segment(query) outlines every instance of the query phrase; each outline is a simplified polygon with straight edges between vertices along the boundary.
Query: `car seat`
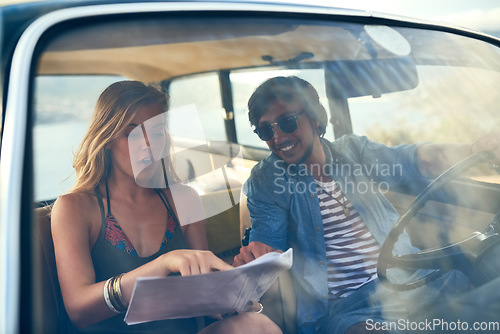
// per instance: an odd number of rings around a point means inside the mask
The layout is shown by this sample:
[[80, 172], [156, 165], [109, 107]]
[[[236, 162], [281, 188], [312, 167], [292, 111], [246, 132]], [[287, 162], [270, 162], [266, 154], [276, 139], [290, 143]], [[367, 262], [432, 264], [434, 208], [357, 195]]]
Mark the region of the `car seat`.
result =
[[35, 233], [34, 240], [34, 257], [33, 288], [33, 323], [32, 327], [35, 333], [43, 333], [52, 334], [67, 333], [67, 328], [69, 321], [63, 302], [58, 280], [51, 230], [51, 205], [34, 209], [34, 229]]

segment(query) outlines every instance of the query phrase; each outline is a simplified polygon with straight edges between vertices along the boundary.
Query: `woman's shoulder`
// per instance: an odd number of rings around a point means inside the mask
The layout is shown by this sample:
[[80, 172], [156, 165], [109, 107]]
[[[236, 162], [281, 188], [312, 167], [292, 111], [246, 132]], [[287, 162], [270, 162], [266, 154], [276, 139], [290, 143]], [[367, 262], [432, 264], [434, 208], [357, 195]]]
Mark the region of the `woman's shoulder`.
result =
[[59, 196], [54, 203], [52, 210], [52, 213], [57, 215], [59, 213], [65, 214], [66, 213], [72, 213], [76, 215], [85, 215], [91, 212], [96, 206], [96, 196], [94, 191], [83, 191], [81, 192], [72, 192]]
[[96, 196], [94, 191], [82, 191], [78, 192], [72, 192], [61, 195], [57, 198], [56, 202], [72, 203], [77, 202], [83, 202], [83, 203], [96, 200]]

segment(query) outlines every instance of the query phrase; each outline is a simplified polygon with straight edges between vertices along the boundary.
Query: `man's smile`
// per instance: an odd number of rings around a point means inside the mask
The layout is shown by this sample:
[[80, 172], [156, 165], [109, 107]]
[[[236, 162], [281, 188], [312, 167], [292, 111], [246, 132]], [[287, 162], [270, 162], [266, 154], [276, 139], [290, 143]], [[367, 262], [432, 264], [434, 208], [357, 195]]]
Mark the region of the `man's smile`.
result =
[[280, 151], [285, 152], [289, 151], [295, 147], [297, 145], [295, 144], [292, 144], [288, 145], [284, 147], [279, 148]]
[[281, 153], [288, 154], [292, 153], [292, 152], [298, 145], [299, 141], [290, 141], [288, 140], [283, 143], [274, 145], [275, 150]]

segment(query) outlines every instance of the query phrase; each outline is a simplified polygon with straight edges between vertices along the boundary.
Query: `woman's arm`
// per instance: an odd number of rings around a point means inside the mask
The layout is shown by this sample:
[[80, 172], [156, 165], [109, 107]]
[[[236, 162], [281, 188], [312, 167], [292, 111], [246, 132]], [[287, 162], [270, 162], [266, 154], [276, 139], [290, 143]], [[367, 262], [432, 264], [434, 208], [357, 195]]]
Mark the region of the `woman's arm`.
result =
[[67, 313], [76, 326], [83, 327], [110, 317], [115, 314], [106, 306], [103, 295], [104, 282], [95, 283], [95, 274], [91, 257], [91, 243], [92, 219], [97, 219], [101, 217], [92, 217], [89, 194], [79, 193], [62, 196], [55, 202], [52, 212], [51, 225], [59, 282]]
[[[95, 205], [95, 198], [86, 194], [70, 194], [61, 197], [56, 201], [52, 213], [52, 231], [59, 281], [67, 313], [74, 324], [80, 327], [85, 327], [116, 315], [107, 305], [104, 299], [104, 282], [95, 282], [95, 274], [91, 257], [92, 239], [93, 231], [100, 226], [101, 217], [98, 210], [93, 209]], [[222, 270], [233, 268], [208, 251], [176, 250], [165, 254], [150, 262], [123, 275], [121, 281], [121, 288], [125, 303], [129, 303], [135, 282], [138, 277], [159, 276], [165, 276], [172, 272], [179, 272], [183, 275], [192, 275], [209, 272], [213, 269]], [[98, 224], [92, 225], [97, 220]]]

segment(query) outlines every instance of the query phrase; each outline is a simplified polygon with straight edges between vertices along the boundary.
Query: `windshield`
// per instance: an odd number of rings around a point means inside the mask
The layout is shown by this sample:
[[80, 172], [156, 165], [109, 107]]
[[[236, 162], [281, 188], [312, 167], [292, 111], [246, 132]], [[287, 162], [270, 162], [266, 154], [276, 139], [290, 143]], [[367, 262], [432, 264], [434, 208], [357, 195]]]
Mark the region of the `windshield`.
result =
[[[370, 279], [376, 276], [378, 251], [389, 231], [433, 179], [459, 160], [437, 151], [425, 154], [430, 142], [462, 147], [462, 156], [473, 154], [476, 142], [498, 126], [498, 106], [500, 102], [500, 48], [486, 41], [462, 35], [459, 31], [437, 31], [429, 27], [379, 19], [342, 16], [260, 15], [252, 13], [145, 13], [135, 16], [98, 16], [53, 27], [37, 46], [33, 82], [33, 206], [60, 203], [61, 195], [87, 196], [89, 210], [97, 217], [112, 206], [121, 221], [142, 222], [142, 213], [154, 220], [151, 212], [165, 213], [169, 206], [158, 198], [164, 191], [171, 199], [184, 234], [191, 223], [206, 222], [206, 244], [201, 245], [229, 264], [240, 251], [243, 236], [272, 240], [274, 248], [294, 247], [294, 268], [325, 264], [301, 255], [301, 247], [317, 246], [316, 237], [336, 241], [324, 231], [329, 228], [320, 206], [335, 201], [335, 209], [351, 221], [365, 221], [373, 253], [369, 260]], [[447, 181], [412, 218], [402, 237], [405, 247], [395, 247], [395, 253], [402, 254], [443, 246], [479, 233], [495, 219], [498, 209], [500, 186], [499, 167], [487, 160]], [[154, 195], [162, 210], [143, 210], [137, 216], [122, 214], [138, 203], [120, 203], [120, 176], [136, 193]], [[78, 245], [65, 241], [65, 228], [59, 228], [59, 244], [72, 250], [85, 244], [85, 255], [76, 257], [88, 261], [96, 239], [82, 241], [81, 232], [73, 235], [81, 241]], [[145, 254], [153, 254], [144, 234], [131, 232], [140, 242]], [[445, 161], [437, 173], [425, 173], [433, 161]], [[99, 218], [84, 220], [93, 226], [79, 231], [99, 231]], [[130, 84], [147, 92], [137, 98], [133, 92], [123, 93]], [[128, 104], [121, 105], [113, 99], [114, 88]], [[66, 276], [66, 298], [71, 297], [71, 279]], [[90, 264], [84, 274], [90, 278], [94, 269]], [[259, 233], [259, 226], [268, 226], [272, 230]], [[143, 101], [150, 94], [157, 99]], [[112, 189], [107, 199], [109, 179]]]
[[[157, 85], [169, 95], [169, 131], [179, 152], [184, 151], [176, 161], [185, 181], [191, 178], [192, 185], [201, 194], [223, 188], [227, 180], [239, 188], [249, 176], [251, 168], [269, 153], [266, 143], [256, 136], [248, 118], [248, 99], [257, 86], [267, 79], [276, 76], [297, 76], [310, 82], [317, 91], [328, 116], [324, 138], [331, 140], [352, 133], [389, 145], [425, 142], [447, 142], [470, 143], [488, 132], [497, 121], [495, 107], [500, 101], [495, 91], [500, 79], [499, 50], [486, 43], [450, 33], [377, 25], [297, 20], [239, 19], [220, 20], [156, 19], [121, 22], [102, 22], [56, 35], [41, 54], [35, 85], [35, 201], [51, 200], [70, 189], [73, 182], [72, 157], [87, 126], [98, 95], [108, 84], [124, 79], [134, 79]], [[242, 146], [241, 155], [231, 164], [226, 181], [198, 174], [207, 169], [185, 154], [194, 154], [203, 144], [224, 142]], [[490, 183], [498, 183], [498, 174], [483, 168], [481, 172], [472, 173], [473, 178]]]

